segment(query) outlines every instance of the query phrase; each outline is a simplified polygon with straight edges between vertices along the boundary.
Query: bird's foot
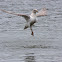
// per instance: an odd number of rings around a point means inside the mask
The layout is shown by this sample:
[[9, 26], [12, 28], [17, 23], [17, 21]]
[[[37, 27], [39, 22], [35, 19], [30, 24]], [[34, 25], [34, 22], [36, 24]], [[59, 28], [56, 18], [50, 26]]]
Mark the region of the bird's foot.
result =
[[31, 35], [34, 36], [34, 33], [32, 31]]

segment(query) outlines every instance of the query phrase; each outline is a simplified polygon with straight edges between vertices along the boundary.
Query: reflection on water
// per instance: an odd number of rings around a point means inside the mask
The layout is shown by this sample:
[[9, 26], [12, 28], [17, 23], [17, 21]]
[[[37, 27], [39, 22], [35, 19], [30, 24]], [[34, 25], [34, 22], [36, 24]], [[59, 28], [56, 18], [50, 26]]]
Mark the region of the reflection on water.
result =
[[26, 54], [25, 58], [25, 62], [36, 62], [35, 59], [34, 53], [29, 53], [27, 54]]

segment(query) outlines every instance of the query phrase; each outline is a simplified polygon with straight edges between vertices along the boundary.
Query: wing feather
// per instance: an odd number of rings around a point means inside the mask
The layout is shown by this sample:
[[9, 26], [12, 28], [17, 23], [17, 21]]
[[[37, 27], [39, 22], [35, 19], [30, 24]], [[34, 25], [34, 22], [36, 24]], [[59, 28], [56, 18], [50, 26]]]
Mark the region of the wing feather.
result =
[[30, 17], [30, 16], [23, 14], [21, 14], [13, 12], [0, 9], [2, 11], [6, 13], [15, 15], [24, 17], [26, 20], [27, 21]]
[[43, 8], [43, 9], [39, 11], [36, 15], [38, 17], [42, 16], [46, 16], [47, 15], [46, 12], [46, 8]]

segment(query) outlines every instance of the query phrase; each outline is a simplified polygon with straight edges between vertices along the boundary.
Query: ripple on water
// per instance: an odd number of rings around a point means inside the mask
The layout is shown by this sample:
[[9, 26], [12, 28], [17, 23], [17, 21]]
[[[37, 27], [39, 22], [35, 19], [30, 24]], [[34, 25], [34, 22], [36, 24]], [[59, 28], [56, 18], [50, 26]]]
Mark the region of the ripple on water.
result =
[[37, 48], [48, 49], [57, 49], [59, 47], [57, 46], [53, 46], [41, 45], [30, 45], [28, 46], [22, 46], [20, 47], [27, 48]]

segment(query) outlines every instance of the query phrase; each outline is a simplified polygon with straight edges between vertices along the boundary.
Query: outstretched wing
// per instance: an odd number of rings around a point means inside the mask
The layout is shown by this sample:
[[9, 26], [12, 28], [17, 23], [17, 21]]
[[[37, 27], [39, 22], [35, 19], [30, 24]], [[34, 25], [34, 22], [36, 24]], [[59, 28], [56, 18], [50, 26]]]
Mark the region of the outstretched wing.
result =
[[30, 16], [23, 14], [21, 14], [13, 12], [0, 9], [2, 11], [6, 13], [15, 15], [24, 17], [28, 23], [28, 19], [30, 18]]
[[46, 12], [46, 8], [43, 8], [43, 9], [39, 11], [36, 15], [38, 17], [42, 16], [46, 16], [47, 15]]
[[8, 11], [1, 9], [0, 10], [6, 13], [13, 14], [13, 15], [22, 16], [22, 14], [19, 14], [14, 12]]

